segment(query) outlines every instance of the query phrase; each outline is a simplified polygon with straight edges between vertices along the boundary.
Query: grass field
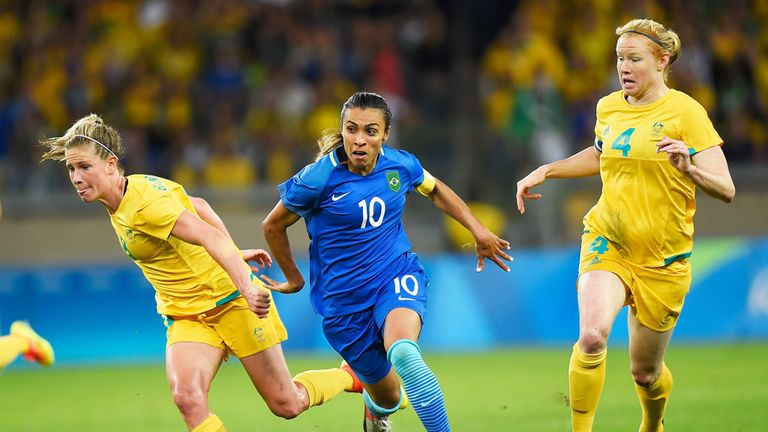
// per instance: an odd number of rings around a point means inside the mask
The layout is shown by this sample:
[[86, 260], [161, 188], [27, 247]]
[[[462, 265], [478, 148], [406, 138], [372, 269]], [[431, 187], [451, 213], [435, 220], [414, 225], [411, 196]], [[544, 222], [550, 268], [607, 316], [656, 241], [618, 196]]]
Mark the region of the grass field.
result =
[[[185, 431], [184, 426], [170, 396], [162, 365], [106, 367], [12, 368], [0, 374], [0, 430], [5, 432], [68, 431]], [[569, 412], [566, 402], [568, 349], [526, 349], [474, 354], [429, 355], [427, 359], [441, 382], [454, 431], [569, 431]], [[666, 420], [667, 431], [767, 431], [768, 424], [768, 344], [749, 344], [690, 346], [673, 344], [666, 359], [674, 375], [675, 385]], [[223, 366], [214, 382], [210, 397], [212, 409], [223, 419], [229, 431], [275, 431], [328, 432], [361, 430], [362, 406], [360, 395], [343, 394], [326, 405], [313, 409], [291, 422], [270, 415], [237, 360]], [[626, 346], [616, 345], [609, 352], [608, 374], [594, 431], [637, 431], [640, 412], [629, 373]], [[309, 368], [332, 367], [338, 363], [334, 358], [292, 356], [289, 362], [293, 372]], [[396, 431], [422, 431], [413, 409], [396, 414], [393, 424]]]

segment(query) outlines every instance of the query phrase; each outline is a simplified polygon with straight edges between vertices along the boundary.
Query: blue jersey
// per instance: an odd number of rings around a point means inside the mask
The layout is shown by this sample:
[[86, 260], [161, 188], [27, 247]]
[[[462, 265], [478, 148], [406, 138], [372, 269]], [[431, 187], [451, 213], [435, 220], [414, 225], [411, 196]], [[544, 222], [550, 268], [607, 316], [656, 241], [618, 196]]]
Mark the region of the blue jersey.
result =
[[408, 252], [412, 249], [402, 226], [402, 215], [407, 195], [424, 181], [424, 170], [417, 158], [408, 152], [383, 146], [375, 167], [369, 175], [363, 176], [350, 172], [345, 164], [340, 163], [339, 154], [344, 155], [344, 148], [339, 148], [304, 168], [294, 176], [278, 186], [283, 206], [305, 219], [309, 238], [311, 301], [314, 309], [320, 316], [340, 316], [360, 311], [375, 305], [378, 288], [391, 283], [400, 268], [409, 265]]

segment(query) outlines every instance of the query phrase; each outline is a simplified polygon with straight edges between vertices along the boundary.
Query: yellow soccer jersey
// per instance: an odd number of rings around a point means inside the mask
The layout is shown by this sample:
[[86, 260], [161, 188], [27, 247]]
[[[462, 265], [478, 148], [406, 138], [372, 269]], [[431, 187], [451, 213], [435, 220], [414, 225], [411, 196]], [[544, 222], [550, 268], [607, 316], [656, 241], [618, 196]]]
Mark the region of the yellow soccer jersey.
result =
[[[625, 100], [623, 91], [617, 91], [601, 99], [597, 105], [597, 113], [595, 146], [600, 153], [600, 173], [602, 180], [602, 193], [598, 202], [584, 218], [585, 229], [596, 231], [618, 246], [624, 258], [640, 266], [652, 267], [664, 266], [676, 260], [690, 256], [692, 250], [693, 220], [695, 209], [695, 183], [672, 166], [666, 153], [656, 153], [656, 145], [664, 136], [683, 141], [689, 148], [690, 155], [723, 143], [703, 107], [683, 92], [671, 90], [654, 103], [642, 106], [632, 106]], [[600, 248], [598, 243], [591, 247]]]
[[203, 248], [180, 240], [170, 235], [178, 218], [185, 209], [196, 213], [182, 186], [166, 179], [147, 175], [129, 175], [126, 193], [116, 212], [109, 217], [116, 232], [122, 249], [141, 269], [147, 279], [156, 290], [157, 313], [165, 315], [193, 315], [213, 308], [240, 294], [228, 275]]

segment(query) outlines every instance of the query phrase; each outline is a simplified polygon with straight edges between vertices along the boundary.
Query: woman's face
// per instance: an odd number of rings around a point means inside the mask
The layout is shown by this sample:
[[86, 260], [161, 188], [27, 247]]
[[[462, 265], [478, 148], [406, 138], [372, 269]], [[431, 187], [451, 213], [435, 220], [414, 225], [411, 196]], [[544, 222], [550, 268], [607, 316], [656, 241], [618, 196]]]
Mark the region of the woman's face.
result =
[[65, 164], [69, 173], [69, 177], [79, 196], [86, 203], [95, 201], [99, 199], [103, 196], [106, 189], [110, 186], [109, 177], [115, 168], [116, 169], [115, 165], [101, 159], [96, 153], [94, 146], [85, 144], [68, 148], [65, 151]]
[[664, 84], [663, 70], [668, 61], [668, 54], [664, 54], [661, 58], [657, 58], [650, 48], [651, 41], [645, 36], [631, 33], [626, 33], [618, 39], [616, 48], [617, 58], [617, 70], [621, 86], [625, 93], [636, 100], [641, 100]]
[[363, 175], [369, 174], [374, 168], [383, 144], [389, 136], [389, 132], [386, 128], [385, 115], [381, 109], [373, 108], [351, 108], [346, 111], [342, 120], [342, 134], [344, 148], [348, 158], [348, 167], [350, 171]]

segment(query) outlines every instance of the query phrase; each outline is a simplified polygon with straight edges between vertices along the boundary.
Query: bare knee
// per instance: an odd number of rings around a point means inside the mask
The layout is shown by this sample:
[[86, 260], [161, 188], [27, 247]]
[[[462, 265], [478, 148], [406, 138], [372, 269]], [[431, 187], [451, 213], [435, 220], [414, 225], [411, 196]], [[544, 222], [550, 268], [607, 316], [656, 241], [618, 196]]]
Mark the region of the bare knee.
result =
[[653, 367], [645, 367], [637, 366], [633, 365], [631, 369], [631, 373], [636, 384], [642, 387], [648, 387], [655, 383], [661, 373], [660, 369]]
[[582, 331], [578, 342], [582, 351], [587, 354], [596, 354], [606, 349], [609, 332], [596, 328], [587, 329]]
[[196, 410], [202, 409], [207, 410], [207, 393], [198, 387], [182, 385], [177, 385], [172, 389], [174, 402], [184, 417], [195, 415]]
[[381, 389], [377, 390], [375, 395], [371, 395], [374, 402], [381, 407], [386, 409], [390, 409], [396, 407], [400, 403], [401, 399], [400, 387], [393, 387], [382, 390]]
[[294, 419], [307, 409], [307, 405], [297, 397], [292, 398], [288, 397], [281, 397], [267, 401], [268, 407], [273, 414], [284, 419]]

